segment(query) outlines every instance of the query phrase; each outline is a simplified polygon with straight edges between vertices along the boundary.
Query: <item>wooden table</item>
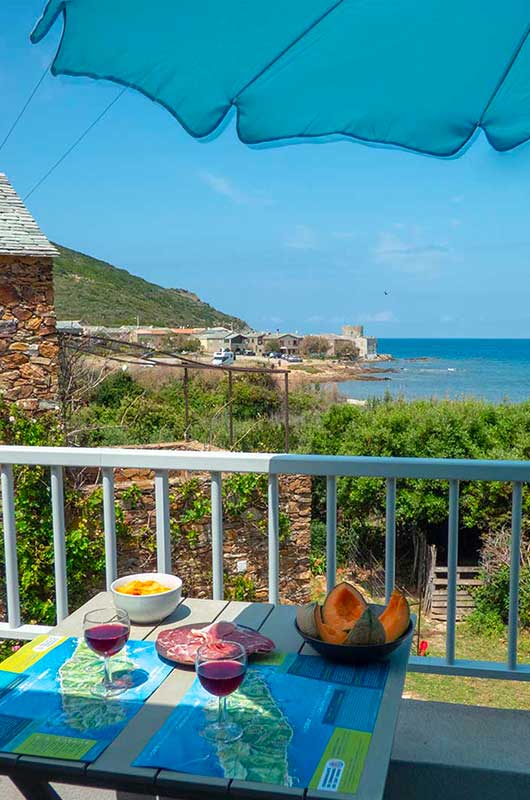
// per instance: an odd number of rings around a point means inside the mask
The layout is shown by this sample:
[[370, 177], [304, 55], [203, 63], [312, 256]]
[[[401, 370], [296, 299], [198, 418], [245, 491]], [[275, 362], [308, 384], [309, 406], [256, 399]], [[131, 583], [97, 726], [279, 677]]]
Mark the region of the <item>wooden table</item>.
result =
[[[172, 712], [176, 704], [190, 687], [194, 679], [194, 671], [175, 668], [117, 738], [93, 763], [65, 761], [0, 752], [0, 772], [8, 776], [28, 800], [49, 800], [59, 797], [48, 784], [53, 782], [137, 792], [142, 794], [203, 800], [207, 794], [219, 798], [247, 800], [285, 800], [291, 798], [314, 800], [351, 800], [352, 795], [184, 774], [163, 769], [134, 767], [130, 765]], [[298, 635], [293, 624], [297, 607], [265, 604], [191, 599], [184, 599], [173, 615], [156, 627], [131, 625], [131, 639], [154, 641], [159, 631], [176, 625], [221, 620], [234, 621], [258, 629], [276, 642], [278, 650], [314, 655], [314, 651]], [[383, 795], [408, 659], [409, 646], [403, 645], [392, 655], [390, 670], [359, 786], [355, 796], [356, 800], [380, 800]], [[63, 621], [53, 632], [68, 636], [80, 636], [84, 615], [88, 610], [112, 604], [110, 593], [102, 592]]]

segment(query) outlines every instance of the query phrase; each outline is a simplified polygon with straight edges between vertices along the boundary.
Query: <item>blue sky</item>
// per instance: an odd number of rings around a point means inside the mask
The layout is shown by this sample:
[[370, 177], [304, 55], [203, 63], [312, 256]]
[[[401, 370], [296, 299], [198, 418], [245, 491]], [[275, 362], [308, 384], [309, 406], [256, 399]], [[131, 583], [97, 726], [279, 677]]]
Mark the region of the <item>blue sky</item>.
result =
[[[526, 145], [508, 154], [496, 154], [481, 136], [460, 159], [446, 161], [346, 142], [294, 145], [253, 151], [239, 142], [231, 125], [215, 140], [203, 144], [188, 136], [165, 110], [136, 93], [128, 91], [28, 202], [30, 209], [50, 239], [108, 261], [161, 285], [188, 288], [223, 310], [241, 316], [256, 328], [306, 331], [338, 331], [343, 323], [364, 323], [368, 333], [383, 337], [505, 336], [530, 338], [530, 147]], [[6, 172], [21, 195], [26, 193], [120, 90], [111, 83], [47, 76], [17, 129], [0, 154], [0, 171]], [[60, 26], [38, 46], [30, 45], [29, 34], [43, 7], [41, 0], [4, 0], [0, 6], [0, 141], [51, 58], [60, 34]]]

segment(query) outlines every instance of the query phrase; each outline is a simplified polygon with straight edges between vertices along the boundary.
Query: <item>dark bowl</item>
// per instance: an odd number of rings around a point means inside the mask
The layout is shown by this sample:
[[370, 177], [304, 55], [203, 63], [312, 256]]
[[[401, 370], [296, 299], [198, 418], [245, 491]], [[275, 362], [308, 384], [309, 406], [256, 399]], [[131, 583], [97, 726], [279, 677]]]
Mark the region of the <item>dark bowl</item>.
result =
[[[295, 627], [301, 637], [321, 655], [331, 660], [347, 663], [366, 663], [381, 660], [386, 658], [406, 641], [411, 636], [414, 626], [411, 618], [409, 625], [405, 631], [399, 638], [392, 642], [376, 645], [349, 645], [331, 644], [304, 634], [299, 628], [295, 619]], [[370, 606], [379, 616], [385, 607], [380, 605], [370, 604]]]

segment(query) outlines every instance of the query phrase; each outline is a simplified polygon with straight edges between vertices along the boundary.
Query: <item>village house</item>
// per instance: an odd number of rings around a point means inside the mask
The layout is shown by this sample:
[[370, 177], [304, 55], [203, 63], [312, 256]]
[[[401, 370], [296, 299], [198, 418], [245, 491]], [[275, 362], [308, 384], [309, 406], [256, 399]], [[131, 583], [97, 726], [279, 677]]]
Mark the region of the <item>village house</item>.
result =
[[213, 354], [224, 347], [228, 347], [227, 341], [227, 336], [232, 333], [228, 328], [222, 327], [216, 327], [212, 328], [207, 328], [200, 331], [196, 334], [196, 338], [199, 340], [202, 351], [208, 354]]
[[270, 338], [273, 338], [279, 341], [280, 347], [280, 352], [285, 355], [297, 354], [301, 343], [303, 339], [303, 336], [291, 333], [282, 333]]

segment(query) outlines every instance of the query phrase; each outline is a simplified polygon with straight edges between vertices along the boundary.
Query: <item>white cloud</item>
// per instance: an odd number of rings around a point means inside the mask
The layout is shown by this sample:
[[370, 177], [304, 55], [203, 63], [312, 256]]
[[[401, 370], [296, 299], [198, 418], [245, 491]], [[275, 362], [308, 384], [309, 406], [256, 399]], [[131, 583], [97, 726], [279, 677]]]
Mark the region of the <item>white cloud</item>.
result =
[[374, 260], [378, 263], [391, 266], [401, 272], [416, 273], [431, 273], [436, 271], [447, 259], [450, 253], [450, 249], [446, 242], [435, 242], [429, 241], [422, 229], [417, 226], [410, 226], [399, 233], [387, 231], [380, 233], [373, 253]]
[[296, 226], [285, 242], [285, 246], [293, 249], [308, 250], [316, 249], [318, 243], [317, 236], [313, 228], [309, 226], [301, 224]]
[[396, 322], [398, 321], [392, 311], [387, 310], [383, 310], [378, 312], [361, 314], [359, 317], [362, 323], [381, 323]]
[[242, 205], [269, 206], [273, 204], [273, 200], [267, 192], [259, 191], [244, 191], [231, 180], [225, 176], [205, 170], [201, 170], [198, 174], [200, 180], [208, 186], [213, 191], [237, 204]]
[[249, 202], [249, 197], [227, 178], [221, 175], [217, 175], [208, 171], [199, 171], [199, 178], [216, 193], [229, 199], [238, 204], [244, 204]]

